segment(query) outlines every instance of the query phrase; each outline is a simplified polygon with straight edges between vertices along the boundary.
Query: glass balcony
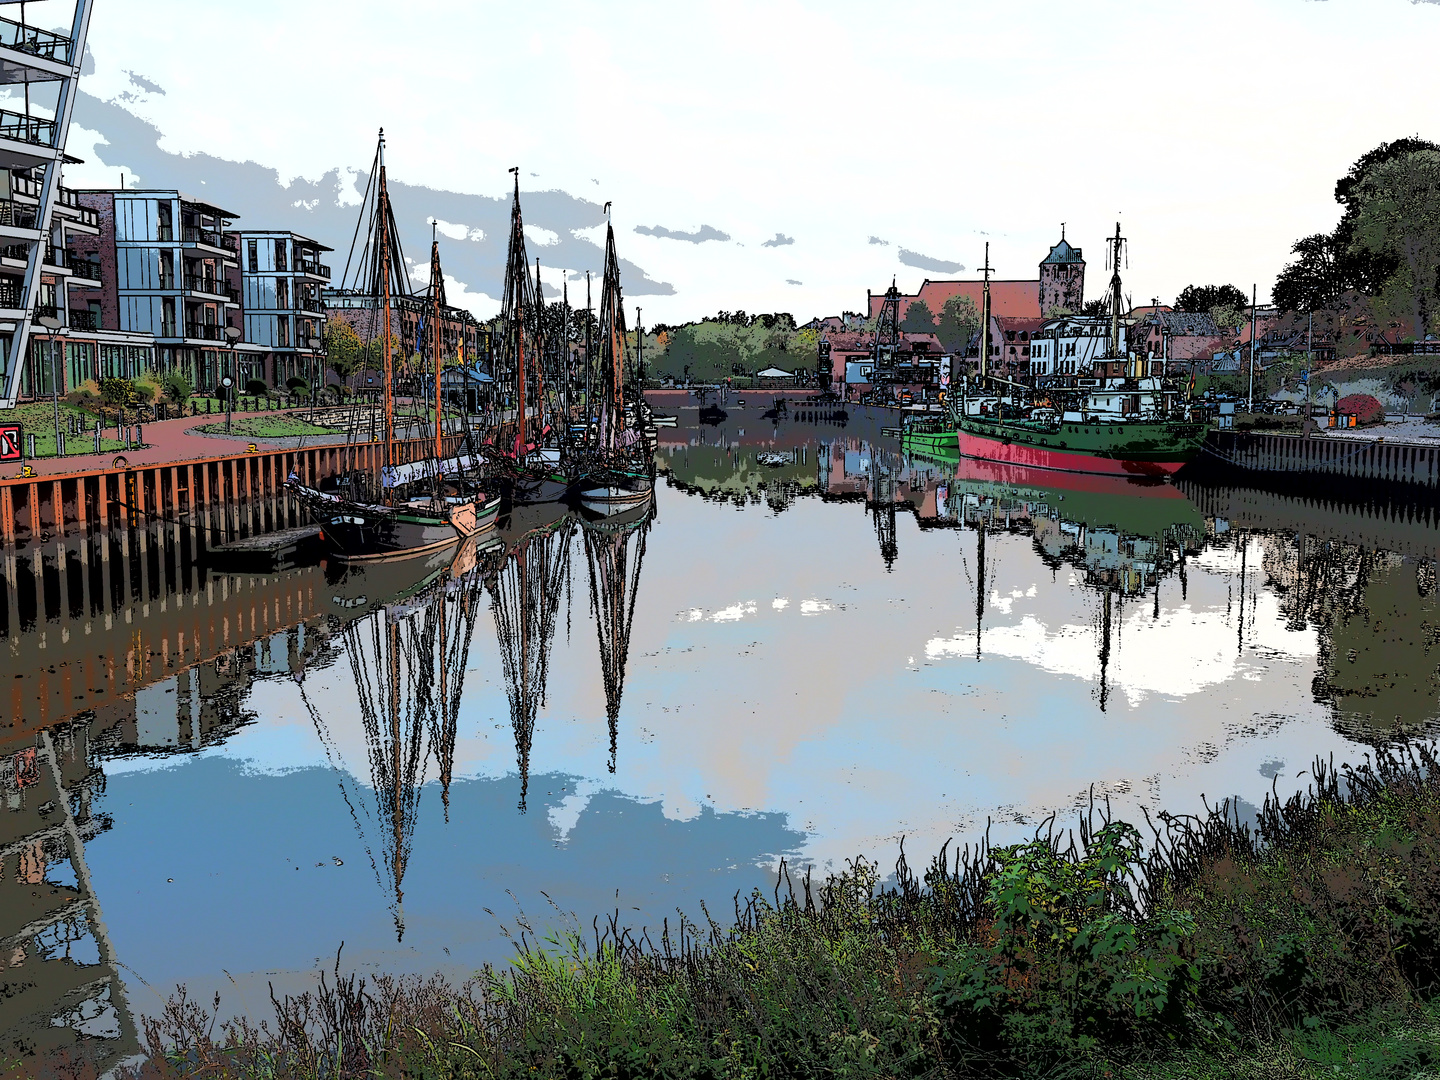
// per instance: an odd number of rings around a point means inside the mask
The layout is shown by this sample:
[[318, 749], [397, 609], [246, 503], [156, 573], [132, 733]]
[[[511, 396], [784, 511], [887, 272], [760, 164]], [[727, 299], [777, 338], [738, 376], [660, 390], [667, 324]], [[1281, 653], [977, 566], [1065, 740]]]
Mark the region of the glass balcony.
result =
[[6, 19], [0, 19], [0, 45], [46, 59], [70, 64], [72, 43], [69, 38]]
[[32, 116], [26, 116], [6, 110], [0, 110], [0, 138], [53, 147], [56, 127], [54, 121]]
[[185, 336], [188, 338], [208, 340], [222, 340], [224, 327], [219, 325], [193, 323], [188, 321], [185, 325]]
[[99, 329], [99, 317], [95, 312], [88, 310], [80, 310], [72, 309], [69, 313], [69, 324], [71, 328], [81, 330], [94, 331]]

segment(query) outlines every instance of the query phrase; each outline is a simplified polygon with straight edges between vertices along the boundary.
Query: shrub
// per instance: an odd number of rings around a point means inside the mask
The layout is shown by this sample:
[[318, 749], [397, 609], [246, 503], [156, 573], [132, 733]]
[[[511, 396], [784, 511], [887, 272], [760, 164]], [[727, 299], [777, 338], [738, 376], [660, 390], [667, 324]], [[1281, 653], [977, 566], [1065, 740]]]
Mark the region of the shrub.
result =
[[244, 393], [252, 396], [259, 397], [268, 395], [270, 388], [263, 380], [256, 379], [252, 379], [247, 381]]
[[1348, 394], [1338, 400], [1335, 407], [1336, 413], [1344, 415], [1354, 415], [1358, 426], [1366, 426], [1384, 422], [1385, 416], [1384, 405], [1370, 394]]
[[136, 399], [135, 384], [128, 378], [111, 377], [102, 379], [99, 386], [101, 400], [107, 405], [112, 407], [129, 405]]
[[181, 372], [169, 372], [163, 379], [161, 385], [164, 396], [171, 402], [182, 403], [188, 399], [193, 392], [193, 388], [187, 378]]

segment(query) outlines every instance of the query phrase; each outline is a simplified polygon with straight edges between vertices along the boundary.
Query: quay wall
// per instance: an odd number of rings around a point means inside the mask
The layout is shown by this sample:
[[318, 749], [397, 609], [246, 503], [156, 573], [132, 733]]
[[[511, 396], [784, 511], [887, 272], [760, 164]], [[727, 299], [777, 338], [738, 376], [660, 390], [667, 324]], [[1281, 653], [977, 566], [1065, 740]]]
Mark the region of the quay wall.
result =
[[[58, 475], [0, 478], [0, 550], [10, 551], [79, 533], [87, 534], [115, 527], [125, 530], [144, 522], [170, 526], [177, 539], [183, 529], [205, 548], [305, 524], [305, 510], [284, 485], [292, 470], [310, 487], [342, 473], [369, 472], [377, 475], [382, 461], [382, 443], [324, 444], [302, 449], [270, 449], [185, 461], [113, 467]], [[396, 463], [408, 462], [433, 454], [434, 439], [396, 440]], [[447, 455], [460, 451], [463, 435], [445, 436], [444, 451]]]
[[1207, 435], [1201, 457], [1205, 465], [1219, 464], [1250, 472], [1334, 475], [1361, 480], [1376, 480], [1435, 488], [1440, 485], [1440, 446], [1408, 443], [1346, 439], [1226, 430], [1212, 430]]

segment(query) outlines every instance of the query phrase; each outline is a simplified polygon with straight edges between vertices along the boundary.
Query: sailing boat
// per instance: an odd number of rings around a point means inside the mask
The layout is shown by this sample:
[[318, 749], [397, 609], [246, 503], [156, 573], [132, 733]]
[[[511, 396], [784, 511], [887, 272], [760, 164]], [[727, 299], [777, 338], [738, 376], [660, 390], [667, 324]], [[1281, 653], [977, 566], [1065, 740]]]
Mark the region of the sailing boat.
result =
[[640, 426], [643, 417], [642, 400], [637, 388], [633, 427], [626, 424], [623, 342], [626, 332], [613, 227], [607, 221], [607, 239], [600, 314], [600, 369], [598, 373], [598, 415], [594, 437], [578, 487], [581, 506], [601, 514], [620, 513], [652, 498], [655, 472], [654, 459]]
[[546, 402], [543, 293], [537, 261], [535, 281], [531, 281], [525, 244], [518, 181], [518, 168], [510, 169], [515, 175], [510, 235], [500, 317], [502, 335], [497, 348], [496, 379], [503, 379], [514, 399], [514, 425], [501, 425], [501, 435], [496, 439], [495, 459], [509, 479], [511, 504], [541, 503], [564, 499], [568, 486], [561, 435], [569, 421], [557, 424], [558, 412]]
[[[411, 459], [410, 447], [396, 442], [392, 301], [409, 293], [394, 215], [388, 193], [382, 128], [360, 218], [364, 223], [368, 207], [370, 227], [357, 267], [356, 282], [365, 284], [362, 294], [380, 307], [383, 366], [383, 444], [378, 477], [345, 477], [347, 490], [329, 491], [306, 487], [293, 472], [286, 482], [321, 524], [321, 537], [340, 560], [349, 562], [414, 556], [458, 544], [461, 539], [494, 527], [500, 500], [477, 489], [466, 477], [477, 472], [482, 462], [472, 453], [445, 458], [443, 452], [438, 311], [443, 291], [437, 244], [432, 251], [432, 352], [434, 360], [435, 437], [433, 454]], [[371, 498], [362, 497], [361, 487], [371, 488]]]
[[591, 605], [596, 624], [610, 742], [609, 771], [615, 772], [619, 716], [640, 574], [646, 549], [646, 538], [655, 515], [654, 503], [648, 503], [623, 513], [581, 523], [589, 574]]

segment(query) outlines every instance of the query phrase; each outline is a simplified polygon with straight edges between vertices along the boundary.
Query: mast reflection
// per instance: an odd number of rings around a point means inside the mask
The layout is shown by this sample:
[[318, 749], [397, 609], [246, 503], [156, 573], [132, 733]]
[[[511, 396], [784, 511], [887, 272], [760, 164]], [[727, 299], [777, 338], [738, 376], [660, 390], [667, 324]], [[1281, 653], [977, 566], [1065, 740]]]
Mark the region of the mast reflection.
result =
[[529, 764], [537, 713], [545, 700], [546, 683], [561, 597], [569, 581], [571, 549], [576, 524], [574, 516], [558, 503], [544, 503], [514, 508], [507, 534], [514, 536], [504, 566], [487, 580], [507, 689], [521, 785], [518, 807], [524, 813], [528, 794]]
[[484, 567], [501, 545], [493, 539], [482, 549], [471, 539], [455, 551], [432, 557], [348, 567], [336, 582], [335, 604], [365, 610], [364, 616], [345, 622], [338, 635], [355, 685], [371, 780], [371, 797], [359, 793], [326, 721], [305, 692], [303, 675], [296, 676], [308, 711], [339, 779], [340, 789], [382, 891], [389, 895], [398, 941], [405, 935], [404, 884], [429, 760], [434, 757], [448, 822], [449, 787], [453, 769], [458, 708], [463, 690], [466, 656], [484, 587]]
[[647, 537], [656, 514], [653, 498], [648, 503], [617, 516], [587, 520], [581, 525], [589, 575], [591, 607], [596, 623], [610, 744], [609, 772], [614, 773], [616, 768], [618, 723], [639, 580], [646, 549]]

